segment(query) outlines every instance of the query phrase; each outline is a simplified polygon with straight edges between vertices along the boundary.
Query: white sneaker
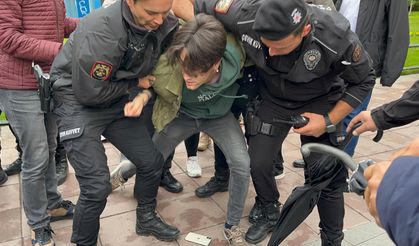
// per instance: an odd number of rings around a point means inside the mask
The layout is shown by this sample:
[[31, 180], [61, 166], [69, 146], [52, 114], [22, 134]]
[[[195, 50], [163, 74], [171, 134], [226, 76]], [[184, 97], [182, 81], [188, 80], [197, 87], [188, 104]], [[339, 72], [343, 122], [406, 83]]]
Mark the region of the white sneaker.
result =
[[194, 178], [199, 177], [202, 175], [202, 170], [198, 162], [197, 156], [190, 156], [192, 157], [188, 157], [186, 165], [187, 169], [187, 175]]

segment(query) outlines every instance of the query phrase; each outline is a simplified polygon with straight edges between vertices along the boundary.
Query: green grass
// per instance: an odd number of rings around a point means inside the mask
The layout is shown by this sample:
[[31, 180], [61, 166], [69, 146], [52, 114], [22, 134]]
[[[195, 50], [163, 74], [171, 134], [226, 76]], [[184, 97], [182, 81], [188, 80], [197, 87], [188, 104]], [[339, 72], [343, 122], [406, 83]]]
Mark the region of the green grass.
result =
[[7, 123], [7, 121], [4, 113], [1, 113], [0, 116], [0, 125]]
[[[419, 44], [419, 12], [412, 12], [409, 16], [410, 41], [410, 44]], [[409, 49], [407, 58], [405, 63], [405, 67], [412, 66], [419, 66], [419, 47], [417, 48], [411, 48]], [[407, 70], [402, 73], [402, 74], [406, 74], [419, 73], [419, 69], [415, 70]]]

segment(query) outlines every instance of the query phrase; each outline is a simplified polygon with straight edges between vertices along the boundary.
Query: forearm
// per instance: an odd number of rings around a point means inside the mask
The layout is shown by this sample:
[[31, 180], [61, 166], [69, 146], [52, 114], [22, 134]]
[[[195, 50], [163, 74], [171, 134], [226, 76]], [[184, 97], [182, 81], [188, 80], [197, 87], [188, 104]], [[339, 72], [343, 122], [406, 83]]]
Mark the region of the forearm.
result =
[[331, 122], [335, 125], [343, 120], [349, 113], [353, 111], [353, 107], [352, 107], [346, 102], [342, 100], [341, 100], [337, 102], [337, 103], [334, 107], [329, 113], [329, 115]]
[[175, 15], [180, 18], [186, 21], [189, 21], [193, 19], [194, 17], [194, 11], [193, 0], [174, 0], [173, 2], [172, 9]]

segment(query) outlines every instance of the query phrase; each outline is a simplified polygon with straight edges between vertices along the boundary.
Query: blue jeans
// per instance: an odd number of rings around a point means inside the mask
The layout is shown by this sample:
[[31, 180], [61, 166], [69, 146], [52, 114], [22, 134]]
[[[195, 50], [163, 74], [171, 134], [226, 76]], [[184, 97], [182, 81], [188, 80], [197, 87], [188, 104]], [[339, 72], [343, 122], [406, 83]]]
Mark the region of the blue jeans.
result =
[[218, 147], [223, 151], [230, 169], [229, 196], [227, 211], [227, 223], [231, 225], [238, 225], [241, 218], [248, 189], [250, 174], [250, 161], [244, 136], [238, 122], [231, 112], [222, 117], [214, 119], [195, 119], [180, 113], [179, 116], [172, 121], [160, 132], [155, 134], [153, 138], [156, 147], [162, 154], [165, 160], [168, 157], [179, 143], [192, 135], [202, 131], [208, 134], [213, 140]]
[[[343, 119], [343, 126], [344, 126], [342, 130], [344, 135], [346, 134], [346, 129], [352, 119], [361, 112], [367, 109], [369, 103], [371, 99], [371, 91], [370, 94], [366, 97], [362, 103]], [[348, 144], [344, 150], [345, 152], [351, 156], [353, 156], [355, 151], [356, 146], [358, 142], [359, 138], [358, 136], [354, 136]]]
[[57, 190], [57, 183], [55, 165], [55, 155], [57, 132], [56, 117], [51, 113], [46, 115], [41, 111], [39, 98], [36, 91], [32, 90], [12, 90], [0, 89], [0, 109], [6, 113], [8, 120], [18, 137], [23, 154], [22, 159], [22, 170], [21, 174], [24, 210], [30, 227], [36, 229], [48, 225], [50, 218], [46, 209], [52, 209], [58, 206], [62, 199], [60, 194]]

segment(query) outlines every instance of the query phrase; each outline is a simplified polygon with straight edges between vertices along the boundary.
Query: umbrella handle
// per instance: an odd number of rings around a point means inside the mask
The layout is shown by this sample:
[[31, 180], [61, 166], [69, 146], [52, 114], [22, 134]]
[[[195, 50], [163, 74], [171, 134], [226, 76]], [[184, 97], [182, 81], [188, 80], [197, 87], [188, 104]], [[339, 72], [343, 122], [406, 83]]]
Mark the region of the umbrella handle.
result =
[[364, 191], [368, 185], [368, 183], [364, 176], [364, 172], [366, 168], [374, 163], [374, 162], [370, 160], [366, 161], [363, 161], [358, 164], [356, 164], [350, 156], [345, 152], [341, 150], [327, 145], [316, 143], [309, 143], [301, 146], [301, 152], [304, 158], [308, 157], [311, 152], [315, 152], [330, 155], [342, 161], [346, 168], [350, 169], [353, 173], [351, 177], [348, 180], [348, 191], [353, 192], [359, 195], [363, 195]]
[[323, 144], [317, 143], [306, 143], [308, 144], [304, 144], [301, 148], [301, 152], [304, 158], [306, 158], [311, 154], [309, 153], [314, 152], [331, 155], [337, 158], [343, 162], [346, 167], [347, 168], [353, 171], [357, 170], [357, 165], [353, 160], [351, 156], [350, 156], [345, 152], [341, 150], [334, 147]]

